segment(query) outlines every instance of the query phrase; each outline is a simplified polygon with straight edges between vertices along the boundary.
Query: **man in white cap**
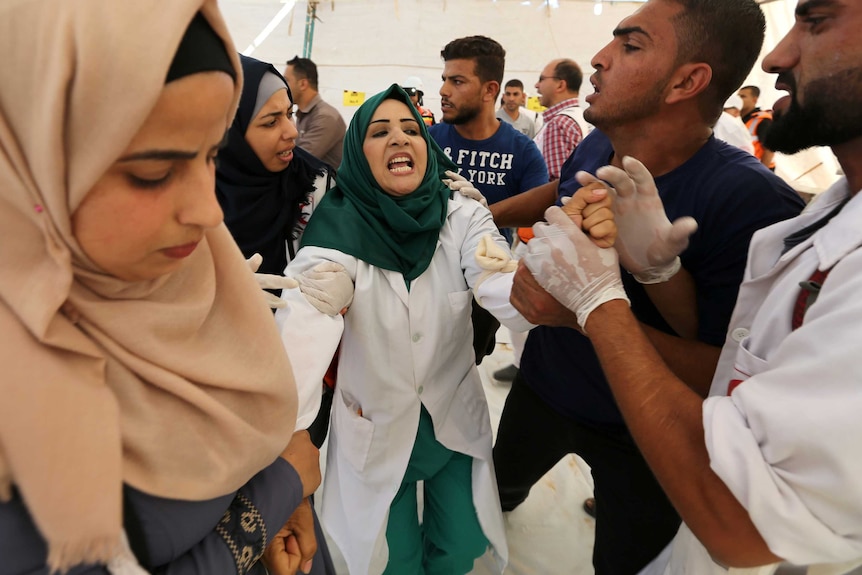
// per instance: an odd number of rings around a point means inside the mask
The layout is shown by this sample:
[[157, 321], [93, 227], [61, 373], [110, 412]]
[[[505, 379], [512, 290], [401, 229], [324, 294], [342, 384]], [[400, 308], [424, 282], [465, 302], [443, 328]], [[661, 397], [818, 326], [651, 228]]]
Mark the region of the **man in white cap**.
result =
[[723, 111], [719, 117], [714, 127], [714, 131], [715, 137], [743, 150], [754, 155], [754, 147], [749, 133], [740, 117], [740, 111], [742, 107], [742, 100], [738, 95], [734, 94], [729, 97], [725, 103]]
[[418, 111], [427, 127], [436, 123], [433, 113], [428, 109], [423, 106], [424, 86], [422, 80], [416, 76], [409, 76], [401, 86], [409, 96], [411, 101]]

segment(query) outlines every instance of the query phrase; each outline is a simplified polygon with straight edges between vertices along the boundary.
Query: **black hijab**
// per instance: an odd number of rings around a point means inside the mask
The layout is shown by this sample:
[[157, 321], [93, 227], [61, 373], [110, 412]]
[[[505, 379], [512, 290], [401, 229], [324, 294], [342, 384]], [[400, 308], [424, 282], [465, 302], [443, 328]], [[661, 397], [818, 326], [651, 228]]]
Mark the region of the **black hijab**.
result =
[[227, 145], [219, 154], [219, 164], [216, 174], [216, 187], [218, 200], [224, 212], [225, 223], [246, 258], [259, 252], [263, 257], [260, 273], [282, 274], [287, 264], [286, 243], [292, 240], [301, 215], [301, 204], [314, 193], [315, 179], [327, 172], [326, 165], [298, 147], [294, 149], [294, 156], [287, 168], [280, 172], [267, 170], [245, 139], [245, 133], [252, 121], [260, 83], [267, 71], [282, 79], [292, 102], [290, 90], [282, 75], [270, 64], [241, 55], [244, 83], [238, 111], [228, 133]]

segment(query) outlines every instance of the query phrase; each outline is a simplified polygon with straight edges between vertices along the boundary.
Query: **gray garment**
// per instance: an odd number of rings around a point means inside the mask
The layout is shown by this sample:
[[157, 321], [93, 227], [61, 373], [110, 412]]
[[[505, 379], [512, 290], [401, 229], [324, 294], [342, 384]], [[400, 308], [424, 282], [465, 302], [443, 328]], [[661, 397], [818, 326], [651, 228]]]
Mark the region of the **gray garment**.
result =
[[[266, 543], [260, 526], [265, 525], [268, 541], [278, 531], [302, 499], [302, 484], [299, 476], [290, 464], [280, 457], [275, 462], [257, 474], [236, 492], [210, 500], [197, 502], [173, 500], [155, 497], [124, 485], [124, 524], [134, 552], [143, 566], [156, 575], [237, 575], [236, 560], [225, 539], [230, 539], [236, 549], [258, 549]], [[21, 497], [14, 491], [11, 501], [0, 503], [0, 575], [49, 575], [45, 564], [47, 548]], [[316, 525], [318, 552], [314, 559], [312, 573], [316, 575], [335, 575], [325, 540]], [[109, 575], [105, 566], [91, 565], [73, 567], [66, 575]], [[237, 517], [242, 509], [235, 509], [240, 500], [244, 500], [250, 520], [225, 523], [225, 510], [232, 510]], [[263, 575], [265, 571], [260, 563], [241, 573], [249, 575]], [[217, 524], [221, 525], [221, 534], [215, 530]]]
[[513, 120], [505, 110], [504, 108], [499, 108], [496, 113], [497, 118], [511, 125], [517, 130], [526, 135], [528, 138], [533, 139], [537, 132], [537, 127], [535, 119], [530, 117], [522, 112], [519, 112], [519, 116], [517, 120]]
[[296, 143], [309, 153], [336, 169], [340, 166], [346, 125], [341, 115], [336, 108], [322, 100], [318, 93], [306, 107], [298, 109], [296, 113], [296, 123], [299, 134]]

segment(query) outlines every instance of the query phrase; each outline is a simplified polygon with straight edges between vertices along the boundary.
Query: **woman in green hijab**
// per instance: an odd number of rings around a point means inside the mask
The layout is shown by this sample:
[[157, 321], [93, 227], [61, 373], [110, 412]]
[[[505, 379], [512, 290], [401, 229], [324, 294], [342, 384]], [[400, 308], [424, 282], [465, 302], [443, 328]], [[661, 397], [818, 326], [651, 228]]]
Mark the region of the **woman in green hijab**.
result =
[[[334, 310], [350, 306], [344, 315], [320, 313], [296, 290], [284, 290], [290, 305], [276, 316], [292, 358], [300, 396], [300, 421], [312, 419], [319, 406], [319, 381], [340, 341], [341, 345], [323, 498], [322, 522], [345, 556], [351, 573], [466, 573], [490, 545], [501, 572], [507, 557], [502, 515], [494, 476], [489, 414], [472, 347], [471, 304], [473, 297], [508, 327], [525, 331], [531, 327], [509, 303], [514, 264], [486, 206], [449, 190], [441, 181], [454, 166], [431, 138], [407, 95], [395, 84], [360, 107], [347, 131], [338, 185], [327, 193], [306, 228], [302, 246], [285, 274], [318, 279]], [[424, 483], [424, 516], [419, 524], [416, 481]]]

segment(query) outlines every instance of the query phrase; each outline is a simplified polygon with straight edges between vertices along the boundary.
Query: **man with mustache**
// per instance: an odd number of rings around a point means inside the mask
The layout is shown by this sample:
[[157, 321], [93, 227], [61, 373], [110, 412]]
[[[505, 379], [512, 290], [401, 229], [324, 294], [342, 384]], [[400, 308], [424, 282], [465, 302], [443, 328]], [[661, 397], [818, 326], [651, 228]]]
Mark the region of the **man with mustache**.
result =
[[[531, 139], [496, 117], [495, 108], [503, 80], [506, 51], [497, 41], [484, 36], [470, 36], [450, 41], [440, 53], [444, 61], [443, 82], [439, 92], [441, 97], [442, 121], [429, 128], [429, 134], [459, 168], [459, 174], [479, 190], [490, 205], [548, 182], [548, 169], [538, 148]], [[474, 347], [478, 363], [495, 349], [495, 333], [500, 323], [482, 308], [473, 303]], [[500, 230], [510, 243], [512, 239], [510, 229]]]
[[[726, 574], [725, 566], [762, 568], [745, 573], [772, 573], [779, 563], [808, 566], [807, 574], [845, 574], [862, 563], [862, 467], [858, 445], [862, 435], [859, 332], [862, 321], [862, 226], [862, 197], [862, 109], [857, 105], [862, 93], [862, 4], [854, 0], [799, 0], [792, 29], [763, 61], [764, 70], [778, 75], [776, 88], [791, 93], [774, 104], [775, 118], [766, 143], [777, 152], [792, 153], [814, 145], [830, 146], [846, 175], [813, 200], [802, 215], [760, 231], [753, 239], [747, 268], [708, 399], [699, 397], [671, 370], [639, 328], [626, 303], [619, 299], [619, 267], [602, 263], [612, 252], [599, 253], [573, 224], [564, 225], [565, 241], [552, 240], [571, 263], [527, 261], [538, 280], [577, 314], [600, 359], [619, 406], [639, 448], [685, 523], [673, 543], [669, 573]], [[671, 227], [657, 212], [635, 208], [633, 198], [656, 200], [652, 177], [636, 162], [627, 158], [625, 172], [605, 167], [598, 176], [612, 180], [620, 191], [618, 213], [633, 206], [636, 218], [620, 218], [617, 249], [624, 264], [642, 239], [651, 238], [653, 254], [663, 253], [653, 264], [665, 265], [677, 250], [663, 240]], [[555, 274], [566, 282], [547, 282], [548, 274]], [[576, 296], [587, 292], [595, 296], [586, 302]], [[520, 274], [525, 288], [534, 278]], [[635, 230], [634, 221], [653, 222]]]
[[[592, 173], [608, 163], [619, 166], [626, 155], [640, 159], [655, 176], [669, 218], [694, 217], [700, 226], [680, 260], [683, 271], [664, 283], [662, 275], [629, 268], [624, 288], [640, 325], [677, 375], [704, 398], [707, 393], [743, 274], [750, 238], [756, 230], [799, 213], [803, 203], [796, 193], [749, 154], [714, 139], [711, 128], [729, 95], [741, 84], [760, 52], [766, 19], [754, 0], [651, 0], [617, 26], [613, 40], [592, 58], [594, 93], [586, 97], [585, 119], [596, 127], [575, 150], [561, 170], [561, 180], [491, 206], [497, 225], [530, 225], [540, 219], [547, 206], [582, 186], [574, 177], [580, 169]], [[525, 500], [532, 485], [568, 453], [577, 453], [590, 465], [595, 484], [596, 538], [592, 560], [598, 574], [635, 574], [658, 555], [677, 532], [680, 519], [644, 459], [625, 424], [590, 340], [579, 332], [575, 316], [544, 293], [521, 300], [521, 312], [538, 327], [530, 331], [517, 375], [504, 407], [495, 448], [495, 462], [503, 510], [511, 510]]]

